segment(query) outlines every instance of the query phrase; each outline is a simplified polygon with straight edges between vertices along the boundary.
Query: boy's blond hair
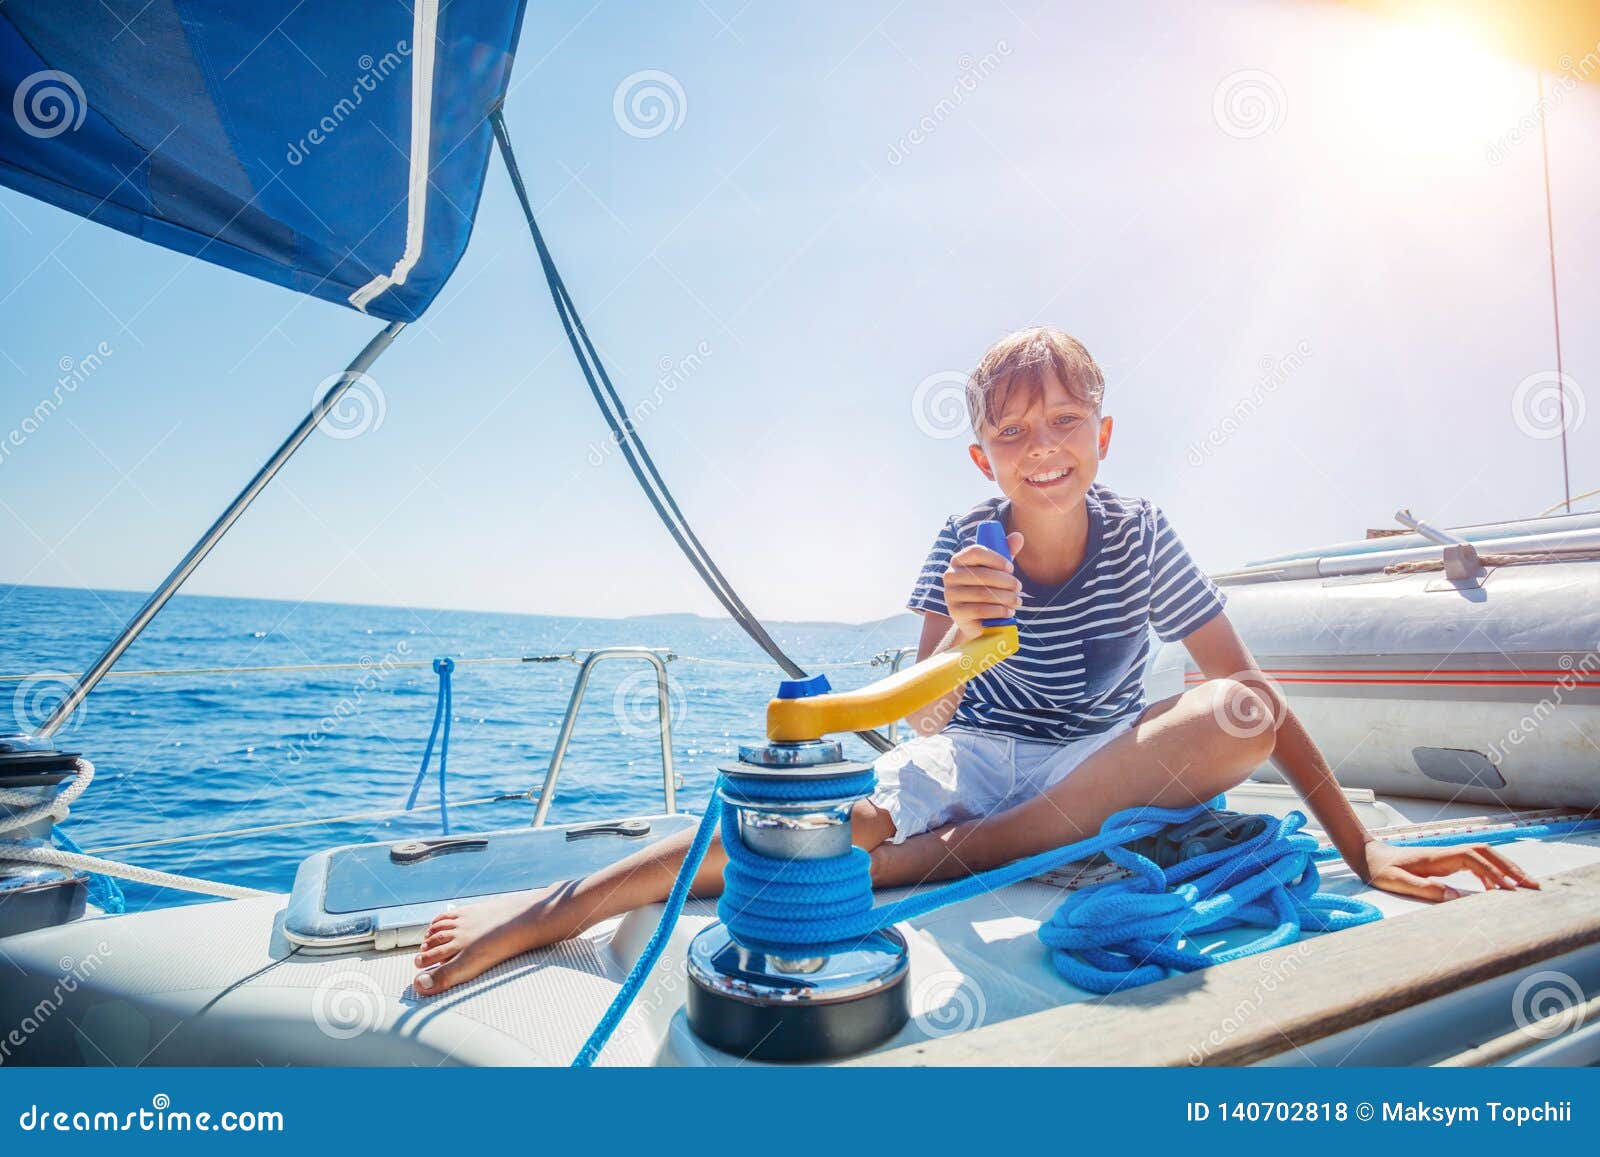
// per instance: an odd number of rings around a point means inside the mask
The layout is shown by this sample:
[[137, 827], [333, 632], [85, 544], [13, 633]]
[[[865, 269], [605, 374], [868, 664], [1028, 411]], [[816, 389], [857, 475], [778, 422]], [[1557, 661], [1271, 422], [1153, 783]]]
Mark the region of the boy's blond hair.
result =
[[1045, 376], [1053, 373], [1073, 398], [1099, 411], [1105, 390], [1103, 373], [1080, 341], [1053, 327], [1036, 327], [1011, 333], [992, 345], [968, 380], [966, 393], [969, 413], [974, 433], [982, 431], [984, 421], [995, 424], [1004, 412], [1014, 392], [1021, 388], [1028, 403], [1042, 390]]

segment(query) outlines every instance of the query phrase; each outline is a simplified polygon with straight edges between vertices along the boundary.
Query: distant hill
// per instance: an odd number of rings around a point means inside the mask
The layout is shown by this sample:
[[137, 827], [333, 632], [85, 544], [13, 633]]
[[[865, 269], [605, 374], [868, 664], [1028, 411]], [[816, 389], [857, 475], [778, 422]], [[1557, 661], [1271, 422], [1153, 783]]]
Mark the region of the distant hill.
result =
[[[272, 598], [256, 596], [229, 596], [184, 592], [175, 596], [174, 603], [202, 600], [221, 602], [275, 604], [293, 608], [308, 606], [351, 607], [419, 613], [451, 613], [505, 616], [538, 619], [591, 619], [597, 621], [621, 621], [663, 625], [682, 624], [732, 624], [728, 616], [707, 616], [689, 612], [668, 612], [620, 617], [599, 615], [587, 616], [552, 615], [535, 612], [337, 602], [324, 600]], [[886, 618], [861, 623], [815, 620], [761, 620], [770, 628], [839, 627], [880, 630], [899, 636], [908, 635], [913, 643], [920, 632], [920, 617], [910, 612], [901, 612]], [[92, 591], [87, 588], [16, 584], [0, 580], [0, 592], [23, 591], [58, 592], [72, 596], [88, 595], [103, 604], [108, 601], [114, 606], [126, 605], [130, 614], [147, 596], [149, 592], [106, 589]]]
[[[920, 630], [920, 616], [910, 612], [901, 612], [886, 618], [859, 623], [811, 620], [761, 620], [769, 628], [822, 627], [852, 627], [908, 637], [915, 639]], [[629, 616], [623, 621], [663, 624], [684, 623], [721, 623], [731, 621], [724, 616], [709, 616], [680, 612], [671, 612]]]

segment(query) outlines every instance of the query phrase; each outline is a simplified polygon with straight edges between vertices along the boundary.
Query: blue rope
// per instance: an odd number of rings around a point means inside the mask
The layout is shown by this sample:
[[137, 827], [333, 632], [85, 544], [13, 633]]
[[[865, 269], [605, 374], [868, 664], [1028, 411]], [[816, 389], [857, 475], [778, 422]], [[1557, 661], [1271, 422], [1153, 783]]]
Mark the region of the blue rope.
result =
[[[1600, 831], [1600, 817], [1549, 824], [1528, 825], [1484, 833], [1460, 833], [1403, 840], [1387, 841], [1397, 847], [1443, 847], [1477, 843], [1501, 844], [1523, 839], [1536, 839], [1554, 836]], [[1340, 858], [1337, 848], [1325, 847], [1314, 853], [1313, 858], [1319, 862]]]
[[[1103, 994], [1164, 979], [1168, 970], [1193, 971], [1293, 943], [1305, 931], [1332, 932], [1380, 919], [1379, 909], [1364, 901], [1317, 892], [1320, 880], [1313, 858], [1319, 843], [1301, 830], [1307, 817], [1295, 810], [1237, 845], [1196, 856], [1165, 869], [1125, 846], [1106, 849], [1109, 859], [1133, 872], [1132, 877], [1085, 888], [1067, 897], [1039, 933], [1061, 975], [1077, 987]], [[1200, 935], [1245, 926], [1267, 930], [1242, 944], [1208, 953], [1180, 945]], [[1182, 823], [1202, 809], [1138, 808], [1116, 814], [1106, 825], [1155, 819]]]
[[[855, 846], [842, 856], [823, 859], [779, 860], [751, 851], [739, 837], [736, 807], [721, 807], [722, 842], [729, 861], [724, 873], [724, 890], [718, 904], [718, 915], [737, 941], [748, 948], [780, 955], [825, 955], [849, 949], [881, 925], [872, 925], [873, 899], [867, 852]], [[818, 787], [814, 781], [779, 781], [754, 785], [749, 780], [723, 776], [719, 781], [717, 798], [756, 805], [817, 797]], [[827, 795], [838, 798], [869, 795], [877, 781], [871, 769], [827, 780]]]
[[[126, 910], [125, 896], [119, 884], [114, 878], [99, 873], [87, 873], [87, 899], [107, 914], [123, 914]], [[58, 825], [52, 828], [52, 835], [64, 851], [79, 855], [84, 855], [83, 849]]]
[[[1160, 979], [1168, 968], [1191, 970], [1289, 943], [1304, 929], [1327, 931], [1379, 919], [1378, 909], [1360, 900], [1318, 894], [1319, 876], [1312, 860], [1317, 841], [1299, 832], [1306, 818], [1298, 811], [1232, 848], [1199, 856], [1166, 871], [1124, 845], [1200, 815], [1210, 803], [1185, 809], [1133, 808], [1109, 816], [1096, 836], [963, 878], [946, 886], [873, 907], [867, 852], [853, 847], [847, 855], [825, 860], [777, 860], [752, 853], [739, 838], [735, 810], [723, 804], [778, 802], [815, 795], [816, 785], [720, 776], [654, 934], [573, 1064], [591, 1066], [660, 957], [719, 823], [729, 862], [717, 911], [733, 938], [747, 947], [780, 955], [827, 954], [854, 946], [880, 930], [1103, 852], [1135, 873], [1134, 879], [1091, 886], [1069, 896], [1040, 933], [1064, 979], [1092, 991], [1111, 991]], [[1269, 931], [1247, 944], [1209, 955], [1178, 947], [1184, 935], [1246, 925], [1263, 926]], [[876, 778], [870, 771], [832, 781], [839, 796], [870, 792]]]
[[412, 811], [427, 773], [434, 749], [436, 739], [440, 739], [442, 722], [442, 739], [439, 745], [438, 789], [442, 834], [449, 835], [449, 823], [446, 792], [447, 774], [447, 763], [453, 702], [450, 676], [455, 666], [453, 660], [447, 657], [438, 657], [433, 662], [433, 670], [439, 677], [439, 688], [435, 714], [422, 763], [405, 806], [406, 811]]
[[[592, 1066], [655, 965], [678, 919], [711, 841], [717, 818], [722, 809], [720, 799], [715, 791], [700, 821], [683, 864], [666, 901], [664, 911], [653, 934], [606, 1011], [570, 1066], [583, 1069]], [[724, 782], [719, 775], [718, 788]]]

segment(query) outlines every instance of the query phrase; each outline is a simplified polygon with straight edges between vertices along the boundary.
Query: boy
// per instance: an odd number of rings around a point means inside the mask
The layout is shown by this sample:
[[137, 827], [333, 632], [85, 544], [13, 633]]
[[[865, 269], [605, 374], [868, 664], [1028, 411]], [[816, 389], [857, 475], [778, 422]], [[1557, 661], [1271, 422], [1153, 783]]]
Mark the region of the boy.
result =
[[[1324, 758], [1226, 619], [1223, 594], [1195, 567], [1160, 510], [1147, 501], [1120, 497], [1095, 481], [1111, 440], [1112, 419], [1101, 415], [1103, 374], [1080, 343], [1058, 330], [1038, 328], [1011, 335], [990, 348], [968, 385], [973, 463], [1003, 493], [943, 527], [908, 605], [925, 616], [918, 660], [979, 634], [984, 619], [1017, 617], [1019, 653], [908, 718], [919, 734], [877, 760], [878, 787], [852, 814], [852, 841], [868, 852], [874, 887], [907, 885], [979, 871], [1091, 836], [1112, 813], [1134, 806], [1188, 807], [1234, 788], [1269, 757], [1305, 798], [1323, 829], [1362, 878], [1387, 891], [1433, 900], [1454, 899], [1459, 892], [1430, 878], [1470, 870], [1487, 889], [1539, 886], [1491, 847], [1397, 848], [1372, 839], [1341, 793]], [[417, 957], [416, 991], [429, 995], [461, 983], [510, 956], [581, 932], [604, 919], [666, 897], [691, 840], [683, 832], [582, 879], [445, 913], [433, 920]], [[1181, 639], [1205, 680], [1181, 694], [1146, 706], [1141, 682], [1151, 626], [1164, 641]], [[714, 841], [694, 881], [694, 896], [718, 895], [726, 856]], [[975, 544], [975, 525], [992, 517], [1004, 521], [1015, 562]]]

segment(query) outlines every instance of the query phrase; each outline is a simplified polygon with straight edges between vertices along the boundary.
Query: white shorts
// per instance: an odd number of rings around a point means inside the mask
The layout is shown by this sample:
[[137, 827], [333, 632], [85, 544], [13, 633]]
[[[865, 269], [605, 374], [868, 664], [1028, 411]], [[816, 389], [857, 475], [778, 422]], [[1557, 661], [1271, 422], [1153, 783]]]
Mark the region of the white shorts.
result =
[[878, 783], [870, 802], [888, 812], [895, 825], [894, 843], [935, 828], [1004, 811], [1034, 797], [1065, 778], [1096, 751], [1133, 726], [1136, 715], [1120, 720], [1105, 732], [1066, 742], [1032, 740], [952, 725], [936, 735], [911, 738], [878, 757], [874, 765]]

